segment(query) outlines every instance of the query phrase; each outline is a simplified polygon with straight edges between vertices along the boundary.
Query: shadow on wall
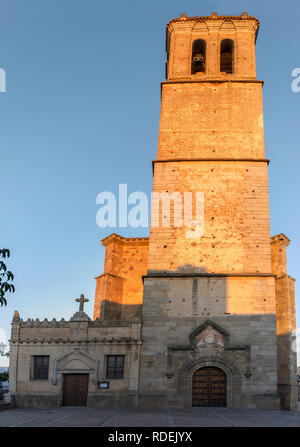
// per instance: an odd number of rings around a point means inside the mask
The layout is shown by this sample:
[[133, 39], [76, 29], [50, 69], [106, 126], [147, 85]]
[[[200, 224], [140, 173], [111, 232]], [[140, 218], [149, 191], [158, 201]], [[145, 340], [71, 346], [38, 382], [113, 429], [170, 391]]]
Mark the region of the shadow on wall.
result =
[[[164, 351], [161, 345], [163, 340], [169, 345], [182, 345], [182, 341], [190, 330], [202, 324], [207, 320], [211, 320], [223, 327], [236, 340], [235, 345], [240, 343], [249, 345], [251, 356], [250, 363], [259, 364], [270, 356], [272, 364], [278, 357], [278, 391], [281, 397], [281, 407], [287, 409], [292, 407], [291, 402], [294, 398], [293, 389], [296, 385], [295, 356], [292, 346], [292, 332], [288, 329], [276, 333], [276, 312], [280, 313], [280, 309], [277, 305], [275, 295], [275, 275], [258, 273], [235, 273], [227, 274], [208, 272], [205, 267], [196, 267], [189, 264], [180, 266], [175, 270], [149, 270], [143, 277], [144, 283], [143, 304], [130, 304], [130, 296], [122, 296], [117, 293], [112, 295], [108, 294], [101, 301], [100, 320], [120, 320], [143, 319], [143, 341], [147, 345], [147, 338], [151, 338], [153, 344]], [[239, 349], [235, 347], [225, 351], [234, 356], [238, 355]], [[289, 320], [290, 316], [282, 315], [284, 322]], [[271, 374], [277, 376], [273, 366]], [[240, 355], [244, 356], [246, 351], [242, 349]], [[281, 303], [282, 298], [277, 296], [277, 300]], [[283, 323], [277, 322], [278, 328]], [[181, 353], [181, 347], [176, 355]], [[169, 330], [172, 326], [176, 330]]]
[[142, 304], [123, 304], [105, 299], [101, 303], [100, 310], [101, 320], [124, 320], [141, 319], [142, 313]]
[[[166, 314], [171, 317], [182, 316], [200, 317], [213, 315], [220, 316], [235, 314], [241, 315], [262, 314], [275, 314], [274, 287], [274, 275], [254, 273], [244, 274], [235, 273], [227, 274], [208, 272], [205, 267], [197, 267], [191, 264], [179, 266], [176, 270], [150, 270], [142, 276], [144, 283], [143, 298], [133, 299], [131, 295], [122, 296], [122, 287], [112, 289], [110, 294], [106, 288], [103, 295], [99, 294], [100, 320], [141, 318], [143, 314], [155, 314], [159, 315]], [[132, 282], [137, 280], [133, 277]]]
[[[144, 277], [144, 292], [143, 313], [147, 312], [154, 313], [167, 312], [168, 316], [188, 316], [199, 317], [212, 315], [219, 316], [229, 315], [276, 314], [275, 300], [274, 275], [259, 273], [216, 273], [208, 270], [204, 267], [197, 267], [190, 264], [179, 266], [176, 270], [149, 270]], [[152, 297], [149, 302], [149, 293]]]
[[[292, 313], [288, 315], [286, 309], [284, 315], [281, 314], [281, 308], [276, 301], [282, 301], [282, 297], [275, 296], [275, 275], [258, 273], [245, 273], [217, 274], [200, 269], [191, 265], [184, 265], [173, 271], [167, 270], [150, 270], [144, 278], [143, 325], [143, 340], [146, 345], [148, 337], [151, 346], [158, 346], [161, 352], [165, 350], [160, 345], [166, 343], [175, 357], [179, 356], [175, 362], [178, 366], [182, 355], [182, 361], [189, 351], [192, 356], [194, 351], [182, 345], [182, 341], [187, 338], [191, 330], [200, 326], [209, 320], [217, 324], [228, 332], [234, 341], [233, 346], [225, 348], [225, 352], [237, 361], [236, 357], [243, 356], [249, 351], [249, 366], [244, 365], [246, 371], [251, 366], [256, 373], [252, 376], [251, 381], [259, 380], [262, 370], [269, 379], [274, 381], [268, 385], [276, 384], [276, 374], [278, 372], [278, 392], [281, 398], [281, 407], [287, 409], [295, 408], [294, 402], [295, 397], [294, 388], [296, 384], [296, 355], [291, 327]], [[284, 330], [278, 332], [278, 328], [283, 327], [284, 322]], [[155, 325], [155, 333], [151, 330]], [[275, 314], [279, 312], [280, 318]], [[201, 348], [198, 353], [202, 352]]]

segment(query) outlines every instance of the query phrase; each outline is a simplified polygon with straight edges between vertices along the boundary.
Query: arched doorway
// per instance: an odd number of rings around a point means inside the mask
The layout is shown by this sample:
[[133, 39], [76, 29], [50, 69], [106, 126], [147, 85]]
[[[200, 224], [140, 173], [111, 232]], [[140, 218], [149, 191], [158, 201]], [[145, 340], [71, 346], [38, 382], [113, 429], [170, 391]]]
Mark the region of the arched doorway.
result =
[[192, 393], [192, 403], [193, 407], [226, 407], [226, 375], [222, 369], [215, 367], [203, 367], [194, 372], [193, 376]]

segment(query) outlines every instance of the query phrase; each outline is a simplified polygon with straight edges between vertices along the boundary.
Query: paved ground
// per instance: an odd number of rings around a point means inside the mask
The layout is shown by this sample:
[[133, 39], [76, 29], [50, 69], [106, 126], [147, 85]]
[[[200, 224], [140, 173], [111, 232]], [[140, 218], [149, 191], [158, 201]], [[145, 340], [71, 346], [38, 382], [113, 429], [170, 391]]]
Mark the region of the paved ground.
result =
[[300, 427], [300, 411], [294, 412], [271, 410], [267, 411], [259, 410], [234, 410], [226, 408], [168, 409], [164, 408], [152, 410], [148, 409], [97, 409], [73, 407], [66, 407], [52, 410], [10, 409], [1, 411], [0, 426], [5, 427], [119, 427], [149, 427], [153, 426], [168, 427], [186, 427], [190, 426], [209, 427]]

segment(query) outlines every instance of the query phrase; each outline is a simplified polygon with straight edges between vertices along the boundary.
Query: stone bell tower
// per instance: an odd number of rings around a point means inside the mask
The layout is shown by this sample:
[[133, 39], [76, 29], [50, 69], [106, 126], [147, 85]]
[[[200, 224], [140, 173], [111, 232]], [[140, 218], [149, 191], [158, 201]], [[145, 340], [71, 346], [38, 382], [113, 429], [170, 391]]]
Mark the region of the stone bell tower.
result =
[[[203, 235], [193, 238], [187, 237], [185, 226], [162, 226], [162, 206], [152, 204], [152, 219], [160, 219], [160, 225], [151, 226], [149, 245], [148, 268], [144, 281], [142, 345], [140, 371], [140, 406], [221, 406], [255, 408], [279, 408], [280, 401], [278, 390], [284, 406], [291, 409], [295, 408], [292, 374], [296, 363], [291, 350], [286, 366], [285, 385], [277, 389], [278, 381], [277, 361], [278, 355], [276, 324], [276, 308], [280, 310], [275, 286], [276, 274], [272, 269], [268, 189], [268, 166], [269, 160], [265, 159], [262, 96], [263, 81], [256, 79], [255, 45], [260, 21], [244, 12], [239, 16], [220, 16], [213, 12], [209, 17], [182, 17], [174, 19], [167, 25], [166, 36], [167, 61], [166, 66], [166, 81], [161, 84], [161, 110], [157, 159], [153, 161], [154, 171], [153, 192], [173, 194], [188, 192], [202, 192], [204, 199], [203, 215], [204, 219]], [[174, 201], [171, 217], [179, 210]], [[291, 339], [287, 337], [284, 344], [289, 344]]]

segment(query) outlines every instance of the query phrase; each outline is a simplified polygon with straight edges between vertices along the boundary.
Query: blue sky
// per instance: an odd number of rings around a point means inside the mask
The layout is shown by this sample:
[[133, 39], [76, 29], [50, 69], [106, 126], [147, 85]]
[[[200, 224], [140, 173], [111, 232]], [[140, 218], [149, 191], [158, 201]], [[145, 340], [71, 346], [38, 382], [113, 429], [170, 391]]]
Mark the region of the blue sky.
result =
[[[138, 190], [150, 194], [152, 186], [152, 161], [156, 156], [160, 106], [160, 82], [164, 80], [165, 44], [165, 24], [185, 11], [186, 15], [209, 15], [213, 10], [225, 15], [240, 14], [244, 11], [259, 18], [261, 25], [257, 43], [257, 77], [264, 80], [264, 110], [266, 157], [271, 159], [269, 173], [271, 220], [271, 235], [283, 232], [293, 241], [288, 249], [288, 269], [291, 276], [300, 279], [300, 264], [298, 260], [300, 237], [298, 196], [299, 192], [299, 115], [300, 95], [291, 91], [292, 69], [300, 66], [299, 1], [255, 0], [190, 1], [170, 0], [147, 2], [143, 0], [100, 2], [96, 0], [1, 0], [0, 5], [0, 67], [5, 69], [7, 77], [7, 93], [0, 93], [1, 201], [0, 228], [1, 246], [12, 249], [8, 265], [15, 275], [16, 293], [8, 297], [9, 306], [0, 309], [0, 326], [9, 338], [11, 319], [15, 308], [23, 318], [69, 318], [77, 309], [76, 299], [82, 292], [91, 300], [85, 308], [91, 316], [95, 286], [94, 277], [103, 272], [104, 251], [99, 241], [112, 231], [129, 236], [148, 236], [146, 229], [101, 229], [96, 224], [96, 195], [102, 191], [117, 192], [118, 183], [128, 183], [128, 193]], [[300, 303], [297, 297], [297, 311], [300, 316]]]

